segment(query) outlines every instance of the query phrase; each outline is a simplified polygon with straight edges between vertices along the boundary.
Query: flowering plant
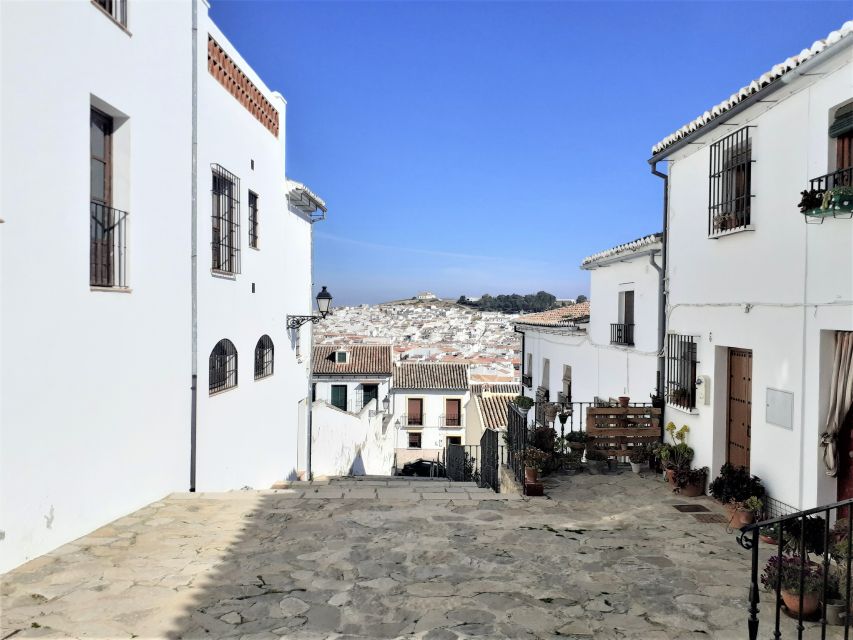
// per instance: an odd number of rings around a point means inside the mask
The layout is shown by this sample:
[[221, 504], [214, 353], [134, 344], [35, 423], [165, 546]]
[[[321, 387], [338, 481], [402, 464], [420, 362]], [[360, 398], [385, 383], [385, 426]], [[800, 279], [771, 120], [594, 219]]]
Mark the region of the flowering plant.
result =
[[538, 471], [542, 471], [550, 458], [549, 454], [541, 450], [534, 447], [526, 447], [524, 454], [524, 466], [536, 468]]
[[802, 593], [807, 595], [820, 592], [823, 584], [823, 575], [821, 566], [806, 559], [802, 561], [799, 556], [773, 556], [769, 558], [762, 574], [761, 582], [766, 590], [775, 590], [777, 585], [781, 583], [781, 589], [792, 595], [800, 595], [802, 581]]

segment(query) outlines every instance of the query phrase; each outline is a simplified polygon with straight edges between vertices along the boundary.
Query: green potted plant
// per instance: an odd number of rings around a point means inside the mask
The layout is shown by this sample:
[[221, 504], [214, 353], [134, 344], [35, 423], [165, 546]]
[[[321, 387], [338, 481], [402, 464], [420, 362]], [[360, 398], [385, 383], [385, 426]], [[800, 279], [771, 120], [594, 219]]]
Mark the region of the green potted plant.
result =
[[639, 446], [632, 449], [629, 455], [630, 462], [633, 474], [639, 474], [642, 469], [643, 464], [648, 460], [648, 452], [645, 446]]
[[735, 511], [735, 517], [740, 526], [745, 526], [753, 523], [763, 510], [764, 505], [761, 499], [753, 495], [742, 501], [734, 501]]
[[590, 439], [584, 431], [573, 431], [565, 435], [565, 439], [569, 448], [576, 450], [581, 450], [585, 449]]
[[516, 407], [526, 416], [529, 411], [534, 405], [534, 400], [530, 398], [525, 396], [519, 395], [513, 401]]
[[778, 546], [781, 533], [780, 532], [781, 528], [778, 522], [771, 525], [761, 527], [759, 534], [761, 541], [769, 545]]
[[[819, 595], [821, 591], [823, 582], [823, 575], [821, 566], [808, 560], [801, 562], [801, 558], [796, 556], [781, 556], [773, 555], [768, 560], [761, 577], [761, 583], [767, 591], [774, 591], [779, 586], [782, 599], [789, 613], [796, 616], [802, 611], [803, 616], [811, 615], [817, 611], [819, 604]], [[802, 610], [800, 606], [800, 599], [802, 595]]]
[[578, 450], [570, 450], [566, 455], [566, 466], [570, 473], [574, 474], [580, 469], [583, 455], [583, 452]]
[[675, 469], [674, 491], [685, 497], [695, 497], [704, 494], [704, 489], [707, 477], [709, 471], [707, 467], [692, 469], [688, 467], [684, 468]]
[[585, 457], [586, 457], [587, 468], [591, 474], [596, 475], [600, 474], [603, 472], [608, 460], [607, 456], [601, 451], [594, 449], [590, 449], [586, 451]]
[[534, 483], [538, 481], [539, 474], [543, 469], [549, 457], [547, 453], [535, 447], [530, 446], [525, 449], [524, 455], [525, 473], [525, 482]]

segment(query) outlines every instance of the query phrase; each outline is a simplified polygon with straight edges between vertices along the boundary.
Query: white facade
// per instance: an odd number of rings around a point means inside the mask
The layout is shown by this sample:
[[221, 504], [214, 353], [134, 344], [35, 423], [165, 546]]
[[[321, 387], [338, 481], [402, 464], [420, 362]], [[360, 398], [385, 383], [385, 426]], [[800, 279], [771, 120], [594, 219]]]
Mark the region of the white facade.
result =
[[377, 388], [378, 409], [373, 410], [382, 410], [382, 402], [387, 396], [390, 400], [391, 380], [390, 374], [381, 376], [363, 375], [334, 377], [332, 376], [315, 374], [313, 378], [313, 397], [315, 401], [321, 401], [333, 404], [332, 386], [346, 386], [346, 406], [345, 411], [352, 413], [359, 413], [366, 405], [369, 396], [365, 396], [365, 385], [371, 386], [376, 384]]
[[[409, 433], [420, 434], [421, 444], [417, 449], [445, 449], [448, 437], [459, 438], [459, 444], [478, 444], [465, 442], [466, 408], [470, 398], [469, 389], [410, 389], [392, 388], [392, 410], [391, 427], [396, 430], [396, 445], [398, 449], [414, 449], [409, 444]], [[458, 400], [460, 404], [460, 425], [447, 424], [445, 417], [447, 410], [447, 400]], [[423, 411], [421, 424], [414, 424], [407, 414], [410, 398], [422, 400]]]
[[[299, 401], [307, 396], [310, 324], [301, 328], [300, 350], [303, 357], [298, 358], [296, 340], [286, 328], [286, 316], [311, 314], [311, 224], [307, 217], [288, 205], [285, 177], [285, 98], [269, 90], [208, 17], [205, 3], [199, 3], [198, 74], [199, 114], [198, 171], [198, 358], [199, 372], [196, 488], [205, 492], [243, 487], [266, 488], [279, 479], [294, 479], [299, 471], [296, 452]], [[219, 165], [239, 179], [240, 222], [240, 273], [228, 276], [212, 270], [212, 165]], [[279, 113], [279, 131], [277, 136], [266, 127], [208, 72], [208, 35], [213, 38]], [[230, 339], [238, 352], [238, 382], [237, 387], [209, 395], [208, 362], [210, 352], [220, 339]], [[259, 380], [254, 380], [254, 350], [262, 335], [269, 335], [274, 345], [274, 374]], [[258, 249], [249, 246], [249, 190], [258, 195]]]
[[[310, 226], [307, 215], [288, 209], [284, 179], [284, 99], [268, 90], [208, 19], [206, 3], [198, 1], [198, 96], [197, 225], [192, 229], [193, 161], [192, 4], [130, 2], [126, 30], [93, 2], [0, 2], [1, 116], [0, 275], [0, 571], [5, 571], [167, 494], [190, 488], [193, 321], [192, 236], [197, 234], [197, 488], [204, 490], [264, 487], [296, 473], [298, 403], [309, 395], [307, 357], [300, 363], [285, 328], [285, 315], [311, 313]], [[113, 118], [111, 207], [126, 213], [126, 286], [90, 287], [91, 109]], [[211, 275], [211, 163], [224, 166], [239, 177], [241, 272], [231, 279]], [[277, 138], [207, 72], [208, 34], [212, 35], [281, 114]], [[220, 338], [230, 338], [238, 350], [238, 386], [208, 397], [208, 355]], [[253, 349], [262, 334], [270, 335], [275, 347], [274, 375], [254, 381]], [[249, 188], [260, 197], [260, 250], [248, 248], [247, 198]], [[302, 353], [310, 353], [308, 327], [303, 329]]]
[[[0, 75], [2, 79], [0, 171], [2, 178], [0, 241], [0, 523], [0, 571], [7, 570], [164, 495], [189, 486], [190, 425], [190, 280], [189, 276], [191, 161], [191, 120], [190, 7], [169, 3], [134, 3], [131, 18], [132, 37], [91, 2], [44, 3], [0, 2]], [[129, 213], [127, 290], [90, 290], [90, 109], [94, 105], [116, 116], [113, 207]]]
[[[825, 475], [818, 441], [825, 424], [834, 332], [853, 328], [853, 221], [829, 219], [818, 225], [806, 225], [797, 207], [801, 191], [808, 188], [810, 180], [844, 167], [835, 167], [835, 141], [826, 133], [837, 108], [853, 100], [853, 38], [850, 34], [803, 66], [788, 72], [768, 99], [747, 104], [736, 116], [718, 118], [729, 126], [701, 128], [689, 137], [692, 144], [665, 149], [652, 159], [669, 163], [668, 282], [668, 332], [694, 338], [697, 351], [696, 378], [705, 377], [704, 400], [698, 398], [695, 409], [683, 410], [669, 403], [665, 419], [690, 426], [689, 444], [696, 449], [695, 467], [709, 466], [713, 477], [728, 458], [729, 349], [748, 350], [752, 353], [750, 471], [763, 479], [770, 495], [794, 507], [806, 508], [836, 500], [836, 480]], [[751, 208], [749, 228], [709, 238], [709, 164], [712, 144], [744, 126], [751, 127]], [[782, 397], [792, 404], [782, 425], [768, 422], [766, 402]]]
[[[574, 402], [591, 402], [596, 398], [630, 397], [632, 402], [650, 402], [650, 395], [656, 391], [658, 340], [659, 271], [653, 266], [660, 261], [661, 242], [652, 236], [648, 243], [638, 249], [619, 252], [612, 256], [586, 262], [583, 268], [590, 270], [590, 303], [589, 320], [575, 326], [541, 326], [524, 322], [535, 322], [535, 316], [522, 316], [515, 325], [524, 333], [523, 375], [530, 376], [532, 383], [525, 387], [525, 396], [534, 397], [535, 391], [541, 387], [549, 390], [549, 399], [557, 402], [559, 393], [565, 393]], [[620, 333], [614, 336], [611, 324], [623, 324], [625, 292], [633, 292], [633, 320], [630, 334]], [[611, 343], [613, 336], [632, 344]]]
[[312, 470], [314, 477], [357, 475], [392, 475], [394, 463], [395, 435], [387, 416], [381, 413], [381, 405], [377, 410], [377, 402], [373, 399], [361, 410], [355, 413], [344, 412], [324, 401], [315, 401], [312, 406], [313, 420], [312, 437]]

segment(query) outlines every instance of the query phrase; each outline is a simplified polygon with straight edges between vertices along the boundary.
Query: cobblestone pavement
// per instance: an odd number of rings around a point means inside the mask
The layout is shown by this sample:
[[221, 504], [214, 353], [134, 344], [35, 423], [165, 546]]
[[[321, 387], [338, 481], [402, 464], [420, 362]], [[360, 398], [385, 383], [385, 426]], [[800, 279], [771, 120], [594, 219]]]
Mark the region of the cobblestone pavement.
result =
[[[721, 510], [708, 498], [678, 499], [658, 479], [627, 474], [581, 475], [548, 480], [549, 498], [502, 497], [460, 482], [392, 480], [335, 480], [279, 490], [169, 496], [3, 576], [1, 638], [236, 638], [262, 640], [277, 638], [390, 638], [402, 636], [439, 640], [462, 637], [553, 638], [744, 639], [749, 558], [720, 523], [702, 523], [693, 515], [675, 510], [674, 503], [703, 504], [716, 513]], [[764, 622], [762, 636], [769, 636], [770, 626]], [[810, 627], [805, 637], [818, 637]]]

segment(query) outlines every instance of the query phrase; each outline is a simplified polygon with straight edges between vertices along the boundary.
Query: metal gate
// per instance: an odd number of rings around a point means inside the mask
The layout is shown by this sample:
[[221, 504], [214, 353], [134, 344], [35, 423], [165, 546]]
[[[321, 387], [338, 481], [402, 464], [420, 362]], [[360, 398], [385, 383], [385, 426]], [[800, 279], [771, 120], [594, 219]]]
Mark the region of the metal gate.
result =
[[495, 492], [499, 492], [499, 478], [498, 433], [492, 429], [487, 429], [481, 438], [480, 445], [480, 468], [481, 486], [486, 486], [492, 488]]
[[448, 479], [455, 481], [472, 481], [480, 484], [481, 477], [479, 445], [464, 445], [448, 444], [446, 447], [445, 462], [447, 475]]

